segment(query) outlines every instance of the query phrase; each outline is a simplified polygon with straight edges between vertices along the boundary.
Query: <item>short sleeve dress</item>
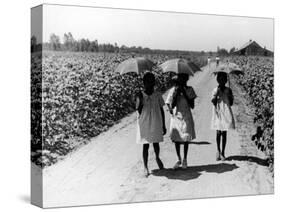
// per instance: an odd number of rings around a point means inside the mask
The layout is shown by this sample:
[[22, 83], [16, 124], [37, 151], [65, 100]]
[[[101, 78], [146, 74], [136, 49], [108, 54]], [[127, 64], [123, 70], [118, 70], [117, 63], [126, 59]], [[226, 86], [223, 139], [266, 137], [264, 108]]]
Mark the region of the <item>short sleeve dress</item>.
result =
[[235, 129], [235, 123], [233, 113], [231, 108], [230, 103], [229, 97], [233, 98], [233, 95], [231, 89], [227, 87], [222, 91], [217, 87], [213, 90], [212, 95], [212, 99], [216, 96], [218, 96], [217, 106], [213, 106], [213, 111], [211, 125], [211, 129], [216, 130], [226, 131], [230, 129]]
[[[196, 138], [194, 122], [190, 107], [187, 101], [183, 95], [182, 93], [177, 99], [176, 106], [174, 107], [170, 122], [170, 137], [173, 142], [177, 142], [184, 143], [192, 140]], [[193, 88], [189, 86], [188, 85], [185, 89], [186, 94], [189, 99], [195, 99], [197, 96]], [[175, 91], [175, 87], [172, 87], [169, 92], [166, 100], [166, 104], [172, 105], [173, 96]]]
[[142, 102], [143, 106], [141, 114], [138, 116], [137, 123], [137, 136], [136, 141], [138, 144], [157, 143], [162, 142], [163, 140], [163, 124], [161, 112], [161, 107], [163, 107], [165, 103], [164, 102], [162, 95], [158, 92], [154, 92], [150, 95], [148, 95], [144, 92], [142, 92], [143, 98]]

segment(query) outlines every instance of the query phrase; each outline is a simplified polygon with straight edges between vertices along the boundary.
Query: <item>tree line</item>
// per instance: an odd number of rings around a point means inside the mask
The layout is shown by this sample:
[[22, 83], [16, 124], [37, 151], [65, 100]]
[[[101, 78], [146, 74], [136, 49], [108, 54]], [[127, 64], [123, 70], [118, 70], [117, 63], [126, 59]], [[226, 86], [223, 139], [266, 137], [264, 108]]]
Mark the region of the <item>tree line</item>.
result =
[[36, 36], [33, 35], [31, 38], [31, 50], [32, 54], [34, 52], [42, 51], [42, 44], [37, 42], [37, 40]]
[[119, 47], [117, 43], [112, 44], [110, 43], [99, 43], [97, 39], [91, 41], [91, 40], [83, 38], [78, 40], [74, 39], [74, 38], [71, 32], [67, 32], [63, 36], [62, 42], [59, 36], [55, 34], [54, 33], [50, 35], [49, 42], [47, 42], [43, 44], [43, 49], [45, 50], [62, 51], [85, 52], [111, 52], [111, 53], [123, 51], [122, 52], [151, 53], [151, 49], [147, 48], [138, 47], [132, 46], [134, 47], [128, 47], [124, 45], [120, 46]]
[[[44, 50], [62, 51], [85, 52], [101, 52], [120, 53], [118, 52], [127, 53], [137, 53], [150, 54], [148, 53], [161, 54], [163, 53], [168, 54], [194, 54], [194, 52], [187, 51], [171, 50], [163, 50], [151, 49], [146, 47], [136, 46], [129, 46], [131, 47], [124, 45], [118, 46], [117, 42], [113, 44], [109, 43], [99, 43], [97, 39], [92, 41], [88, 39], [83, 38], [78, 40], [74, 39], [74, 38], [71, 32], [70, 32], [63, 34], [63, 40], [61, 41], [59, 36], [55, 34], [54, 33], [50, 35], [49, 42], [44, 43], [43, 46]], [[201, 54], [205, 54], [205, 52], [200, 52]]]
[[164, 54], [195, 55], [211, 55], [209, 56], [215, 55], [226, 56], [230, 54], [235, 51], [234, 47], [228, 51], [223, 48], [217, 48], [217, 52], [207, 52], [203, 51], [199, 52], [193, 51], [169, 50], [152, 49], [145, 47], [138, 46], [133, 46], [129, 47], [125, 45], [118, 46], [117, 42], [113, 44], [109, 43], [99, 43], [97, 39], [91, 41], [88, 39], [83, 38], [78, 40], [74, 38], [71, 32], [63, 34], [63, 39], [61, 40], [59, 36], [53, 33], [49, 36], [49, 41], [42, 44], [38, 44], [35, 36], [32, 36], [31, 41], [31, 52], [42, 51], [42, 47], [44, 50], [61, 51], [84, 52], [101, 52], [120, 53], [118, 52], [127, 53], [135, 53], [150, 54], [152, 53], [157, 54], [161, 54], [166, 53]]

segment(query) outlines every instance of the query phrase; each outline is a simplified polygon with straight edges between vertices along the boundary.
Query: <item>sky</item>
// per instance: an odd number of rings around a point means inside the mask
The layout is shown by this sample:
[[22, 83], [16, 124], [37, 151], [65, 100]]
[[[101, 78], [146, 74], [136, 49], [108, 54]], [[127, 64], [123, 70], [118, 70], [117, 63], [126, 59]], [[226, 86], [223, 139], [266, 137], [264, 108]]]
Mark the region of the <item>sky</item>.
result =
[[233, 47], [238, 48], [251, 39], [259, 43], [262, 47], [266, 46], [267, 49], [274, 50], [274, 23], [273, 19], [265, 18], [255, 18], [232, 16], [204, 15], [198, 14], [162, 12], [158, 12], [134, 10], [126, 10], [102, 8], [85, 7], [50, 5], [44, 5], [43, 10], [43, 42], [49, 41], [50, 34], [54, 33], [60, 36], [62, 42], [63, 33], [71, 32], [75, 39], [87, 38], [91, 40], [97, 39], [99, 43], [116, 43], [119, 45], [147, 47], [153, 49], [187, 50], [194, 51], [216, 51], [217, 47], [229, 49]]
[[42, 7], [40, 6], [36, 6], [38, 7], [32, 8], [31, 13], [31, 36], [34, 35], [36, 35], [37, 43], [42, 43], [42, 11]]

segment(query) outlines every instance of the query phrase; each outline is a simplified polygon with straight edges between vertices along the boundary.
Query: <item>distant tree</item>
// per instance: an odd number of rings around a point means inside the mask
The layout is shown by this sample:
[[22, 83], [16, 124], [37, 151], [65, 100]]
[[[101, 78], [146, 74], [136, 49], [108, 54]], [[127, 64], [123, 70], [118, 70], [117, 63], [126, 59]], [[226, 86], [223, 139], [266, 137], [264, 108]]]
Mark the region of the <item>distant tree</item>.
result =
[[233, 54], [231, 53], [235, 52], [235, 47], [232, 47], [229, 52], [229, 54]]
[[79, 42], [75, 40], [73, 44], [73, 51], [78, 52], [79, 50]]
[[64, 50], [68, 50], [68, 44], [69, 46], [68, 42], [69, 44], [68, 39], [68, 34], [66, 33], [65, 32], [63, 38]]
[[227, 56], [228, 55], [228, 51], [226, 49], [222, 48], [218, 50], [220, 51], [217, 52], [218, 55], [223, 56]]
[[93, 47], [94, 52], [98, 52], [99, 50], [99, 43], [97, 39], [91, 42]]
[[90, 42], [89, 51], [92, 52], [97, 52], [98, 50], [97, 40], [93, 41]]
[[138, 53], [142, 53], [143, 48], [140, 46], [138, 46], [136, 50], [137, 50]]
[[57, 51], [55, 50], [59, 50], [61, 49], [61, 45], [59, 36], [58, 36], [53, 33], [53, 34], [50, 35], [50, 39], [49, 41], [51, 49]]
[[150, 49], [146, 47], [147, 48], [143, 48], [143, 53], [151, 53], [151, 49]]
[[121, 48], [123, 50], [129, 48], [127, 46], [123, 45], [119, 48]]
[[114, 52], [115, 48], [113, 47], [115, 46], [109, 43], [105, 44], [99, 44], [99, 51], [104, 52]]
[[99, 44], [98, 46], [99, 52], [101, 52], [105, 51], [105, 49], [104, 44]]
[[37, 39], [36, 36], [33, 35], [31, 38], [31, 52], [35, 52], [36, 50], [37, 43]]
[[217, 45], [217, 53], [219, 53], [220, 49], [219, 45], [218, 47]]
[[128, 48], [127, 46], [123, 45], [121, 45], [120, 50], [122, 52], [126, 52]]
[[87, 39], [82, 38], [82, 39], [78, 41], [78, 51], [80, 51], [85, 52], [90, 51], [91, 47], [91, 42]]
[[67, 33], [65, 33], [63, 39], [64, 46], [64, 50], [73, 51], [74, 51], [75, 38], [74, 40], [73, 36], [71, 32]]
[[129, 48], [130, 52], [137, 52], [137, 47], [135, 46], [133, 46]]
[[91, 43], [88, 38], [87, 40], [86, 38], [85, 44], [85, 48], [87, 48], [84, 50], [90, 52], [90, 47]]
[[114, 46], [114, 50], [115, 52], [119, 52], [119, 48], [117, 43], [115, 41]]

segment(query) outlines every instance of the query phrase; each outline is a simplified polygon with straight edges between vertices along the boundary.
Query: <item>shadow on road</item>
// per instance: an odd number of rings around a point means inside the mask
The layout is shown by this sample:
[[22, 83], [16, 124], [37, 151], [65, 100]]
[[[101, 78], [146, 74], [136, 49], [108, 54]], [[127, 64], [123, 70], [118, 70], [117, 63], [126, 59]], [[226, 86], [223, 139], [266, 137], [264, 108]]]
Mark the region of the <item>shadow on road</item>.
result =
[[186, 181], [198, 178], [201, 174], [198, 172], [191, 172], [187, 170], [189, 169], [179, 169], [175, 170], [171, 168], [170, 169], [166, 169], [158, 170], [160, 169], [154, 170], [152, 170], [151, 174], [155, 176], [163, 176], [168, 178], [169, 179], [176, 179]]
[[188, 142], [189, 144], [202, 145], [207, 145], [212, 144], [210, 142], [206, 141], [192, 141]]
[[258, 164], [258, 165], [267, 166], [269, 165], [266, 159], [264, 159], [252, 156], [244, 156], [236, 155], [234, 156], [230, 156], [225, 159], [228, 161], [233, 161], [231, 160], [241, 161], [245, 161], [254, 162]]
[[163, 176], [168, 178], [169, 179], [174, 179], [183, 180], [185, 181], [197, 178], [201, 175], [200, 171], [201, 172], [222, 173], [231, 171], [240, 167], [234, 164], [221, 163], [219, 164], [213, 164], [198, 166], [191, 166], [186, 169], [171, 169], [173, 168], [159, 170], [159, 169], [152, 170], [152, 175], [157, 176]]

